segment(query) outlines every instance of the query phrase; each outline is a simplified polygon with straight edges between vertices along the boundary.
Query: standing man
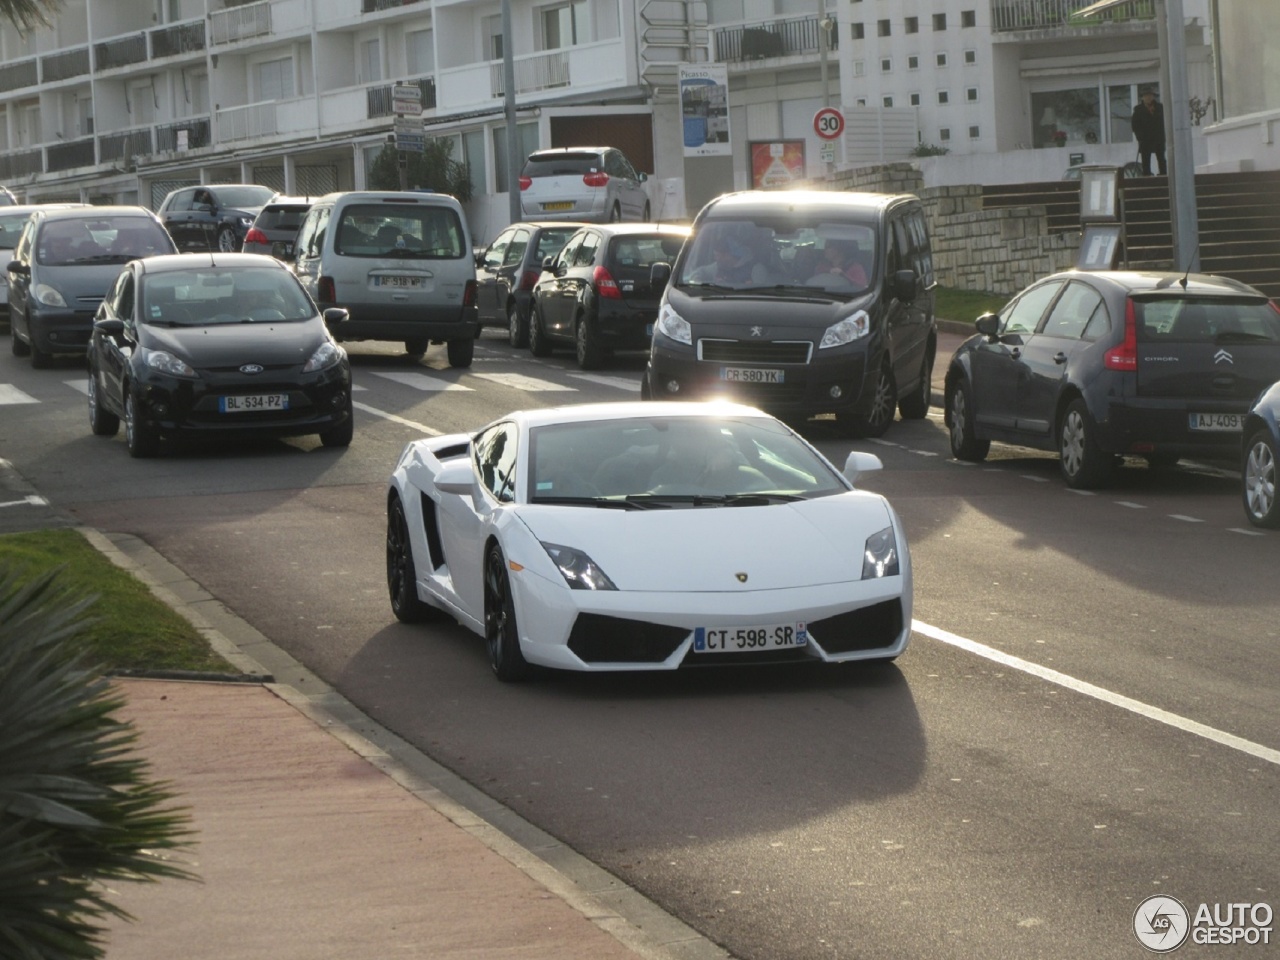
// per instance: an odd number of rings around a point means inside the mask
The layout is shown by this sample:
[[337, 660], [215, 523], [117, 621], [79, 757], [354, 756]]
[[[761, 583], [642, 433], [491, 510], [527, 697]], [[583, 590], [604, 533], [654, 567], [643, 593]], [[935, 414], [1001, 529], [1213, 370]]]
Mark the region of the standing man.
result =
[[1165, 129], [1162, 106], [1155, 98], [1155, 91], [1149, 87], [1142, 89], [1140, 103], [1135, 107], [1131, 119], [1131, 126], [1138, 143], [1143, 175], [1152, 176], [1151, 163], [1152, 154], [1156, 157], [1159, 173], [1163, 175], [1167, 174], [1165, 149], [1166, 145]]

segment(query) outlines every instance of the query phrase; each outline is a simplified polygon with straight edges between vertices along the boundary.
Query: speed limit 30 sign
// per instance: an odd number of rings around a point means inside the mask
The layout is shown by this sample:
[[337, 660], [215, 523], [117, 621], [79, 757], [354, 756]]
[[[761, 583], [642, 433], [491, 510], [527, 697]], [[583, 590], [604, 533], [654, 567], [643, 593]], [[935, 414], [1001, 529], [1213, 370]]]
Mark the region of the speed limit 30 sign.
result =
[[844, 130], [844, 116], [837, 108], [825, 107], [815, 113], [813, 124], [816, 135], [825, 140], [836, 140], [841, 136]]

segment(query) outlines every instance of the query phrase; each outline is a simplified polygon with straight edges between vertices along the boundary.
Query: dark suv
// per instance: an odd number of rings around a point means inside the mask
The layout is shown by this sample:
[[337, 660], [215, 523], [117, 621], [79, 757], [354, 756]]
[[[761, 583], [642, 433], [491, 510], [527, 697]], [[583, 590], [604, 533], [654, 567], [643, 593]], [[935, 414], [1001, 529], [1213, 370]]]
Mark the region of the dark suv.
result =
[[662, 291], [650, 282], [654, 263], [668, 263], [676, 257], [690, 231], [684, 226], [643, 224], [612, 224], [580, 228], [557, 255], [544, 263], [544, 272], [534, 288], [528, 347], [534, 356], [547, 356], [557, 340], [574, 346], [579, 367], [591, 370], [602, 365], [605, 357], [614, 350], [646, 349], [650, 341]]
[[249, 230], [260, 211], [277, 193], [268, 187], [250, 184], [221, 184], [184, 187], [170, 192], [156, 212], [180, 251], [196, 251], [219, 250], [225, 252], [239, 251]]
[[245, 237], [241, 252], [274, 255], [283, 260], [293, 260], [293, 243], [299, 228], [313, 203], [309, 198], [277, 196], [263, 207]]

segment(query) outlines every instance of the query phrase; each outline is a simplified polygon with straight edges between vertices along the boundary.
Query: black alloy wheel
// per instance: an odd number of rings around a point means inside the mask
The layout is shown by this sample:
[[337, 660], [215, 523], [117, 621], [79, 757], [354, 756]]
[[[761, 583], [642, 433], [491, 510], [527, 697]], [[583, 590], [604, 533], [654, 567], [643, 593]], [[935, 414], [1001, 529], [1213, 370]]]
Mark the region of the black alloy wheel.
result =
[[934, 349], [930, 344], [926, 350], [922, 365], [919, 384], [914, 392], [910, 396], [904, 397], [899, 401], [899, 411], [903, 419], [919, 420], [926, 417], [931, 404], [932, 394], [931, 378]]
[[552, 351], [552, 346], [543, 331], [541, 311], [536, 305], [531, 311], [528, 346], [531, 354], [536, 357], [545, 357], [550, 355]]
[[896, 388], [887, 362], [880, 367], [876, 377], [871, 405], [867, 410], [850, 412], [838, 417], [848, 436], [859, 439], [864, 438], [877, 438], [883, 436], [892, 423], [897, 405]]
[[485, 632], [491, 667], [495, 676], [503, 682], [514, 682], [525, 678], [529, 672], [529, 666], [520, 650], [518, 628], [507, 564], [502, 549], [497, 543], [492, 543], [486, 555], [484, 577], [484, 610]]
[[416, 589], [416, 569], [412, 554], [409, 529], [402, 502], [398, 496], [394, 496], [389, 504], [386, 537], [386, 568], [389, 597], [393, 614], [403, 623], [419, 623], [429, 619], [434, 615], [435, 609], [419, 599]]
[[239, 248], [239, 243], [233, 229], [230, 226], [224, 225], [217, 231], [217, 247], [219, 251], [225, 253], [236, 252]]
[[96, 374], [92, 370], [89, 375], [87, 392], [90, 429], [95, 436], [113, 437], [118, 433], [120, 422], [119, 417], [102, 406]]
[[949, 413], [950, 421], [949, 432], [950, 448], [955, 459], [970, 462], [980, 462], [986, 459], [990, 448], [990, 440], [979, 440], [975, 435], [973, 420], [973, 407], [971, 393], [967, 381], [961, 379], [956, 382], [951, 398]]
[[515, 348], [522, 348], [528, 345], [528, 329], [516, 302], [512, 301], [508, 307], [508, 335], [509, 345]]
[[126, 386], [124, 410], [124, 420], [126, 445], [131, 458], [149, 458], [157, 455], [159, 448], [159, 433], [143, 421], [131, 386]]
[[599, 369], [604, 363], [605, 351], [599, 342], [598, 336], [588, 315], [584, 313], [578, 317], [575, 329], [576, 359], [581, 370], [592, 370]]

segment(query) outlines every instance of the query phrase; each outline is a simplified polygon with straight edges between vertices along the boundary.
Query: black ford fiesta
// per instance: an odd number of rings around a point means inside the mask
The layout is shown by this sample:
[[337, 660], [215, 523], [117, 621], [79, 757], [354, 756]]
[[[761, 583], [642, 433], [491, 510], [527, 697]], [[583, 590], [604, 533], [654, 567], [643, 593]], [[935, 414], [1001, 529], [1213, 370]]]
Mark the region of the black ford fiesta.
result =
[[160, 256], [128, 263], [109, 291], [96, 316], [87, 355], [89, 420], [94, 435], [115, 436], [123, 419], [129, 454], [135, 457], [155, 456], [161, 439], [243, 433], [285, 436], [318, 434], [323, 446], [342, 447], [351, 443], [353, 428], [350, 367], [346, 353], [330, 332], [346, 318], [346, 310], [331, 308], [322, 317], [312, 299], [279, 261], [257, 255], [219, 253]]

